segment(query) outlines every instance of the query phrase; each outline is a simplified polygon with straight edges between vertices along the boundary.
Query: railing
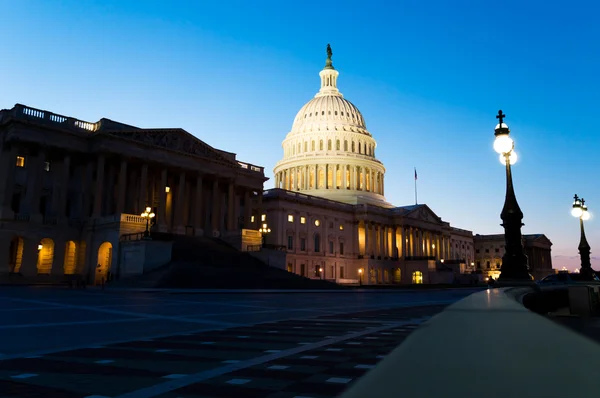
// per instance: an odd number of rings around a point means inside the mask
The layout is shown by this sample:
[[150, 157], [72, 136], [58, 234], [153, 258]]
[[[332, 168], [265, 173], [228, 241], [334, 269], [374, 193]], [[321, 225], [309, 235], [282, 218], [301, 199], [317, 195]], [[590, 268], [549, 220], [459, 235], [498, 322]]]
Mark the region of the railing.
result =
[[250, 171], [262, 173], [264, 172], [264, 168], [250, 164], [238, 161], [238, 163], [241, 168], [250, 170]]
[[58, 217], [54, 216], [45, 216], [43, 219], [43, 223], [47, 225], [56, 225], [58, 221]]
[[122, 241], [138, 241], [143, 240], [144, 236], [144, 232], [135, 232], [137, 233], [133, 233], [125, 234], [121, 235], [119, 240]]
[[24, 117], [30, 119], [37, 119], [41, 121], [56, 125], [60, 125], [63, 127], [80, 130], [85, 130], [91, 132], [97, 131], [100, 127], [100, 123], [94, 123], [83, 121], [73, 118], [25, 106], [26, 105], [17, 104], [13, 109], [13, 115], [17, 118]]
[[261, 251], [261, 249], [262, 245], [258, 244], [259, 245], [248, 245], [246, 251], [249, 252], [257, 252]]
[[15, 213], [14, 216], [15, 221], [21, 221], [26, 222], [30, 221], [30, 216], [29, 214], [21, 213]]
[[282, 251], [286, 251], [287, 249], [285, 245], [266, 244], [265, 244], [263, 247], [267, 249]]
[[120, 217], [120, 221], [123, 222], [135, 223], [140, 224], [145, 224], [147, 220], [143, 217], [137, 215], [127, 214], [121, 214]]
[[261, 237], [261, 233], [259, 231], [248, 229], [242, 229], [242, 234], [243, 236], [256, 237], [260, 238]]
[[146, 219], [140, 216], [131, 214], [127, 214], [123, 213], [124, 214], [115, 214], [94, 219], [94, 225], [101, 225], [119, 222], [124, 222], [138, 224], [146, 224]]
[[347, 208], [350, 209], [354, 208], [355, 205], [348, 204], [330, 200], [316, 196], [308, 195], [303, 193], [299, 193], [279, 188], [273, 188], [264, 191], [262, 196], [281, 196], [285, 195], [293, 197], [300, 199], [316, 202], [326, 203]]

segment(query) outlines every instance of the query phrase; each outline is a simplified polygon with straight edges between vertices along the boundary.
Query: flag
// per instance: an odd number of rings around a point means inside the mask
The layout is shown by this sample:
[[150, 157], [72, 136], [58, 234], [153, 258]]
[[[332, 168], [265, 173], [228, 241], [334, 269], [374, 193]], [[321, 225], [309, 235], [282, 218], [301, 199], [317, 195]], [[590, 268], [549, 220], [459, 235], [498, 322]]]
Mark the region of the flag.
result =
[[419, 179], [417, 177], [417, 172], [415, 167], [414, 172], [414, 176], [415, 180]]

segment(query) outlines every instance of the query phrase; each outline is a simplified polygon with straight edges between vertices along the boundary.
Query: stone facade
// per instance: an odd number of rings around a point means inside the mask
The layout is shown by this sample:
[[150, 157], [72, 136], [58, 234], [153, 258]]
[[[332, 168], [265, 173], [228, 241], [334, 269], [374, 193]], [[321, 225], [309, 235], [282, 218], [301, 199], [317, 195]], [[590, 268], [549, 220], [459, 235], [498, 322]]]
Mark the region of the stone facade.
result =
[[[488, 276], [497, 279], [500, 274], [502, 264], [502, 260], [505, 250], [505, 238], [504, 234], [481, 235], [477, 234], [474, 238], [475, 248], [475, 269]], [[552, 243], [544, 234], [531, 234], [522, 236], [524, 251], [528, 258], [529, 272], [537, 280], [554, 273], [552, 266], [551, 248]]]
[[468, 240], [469, 231], [454, 229], [439, 217], [426, 205], [418, 205], [389, 208], [366, 204], [354, 205], [281, 189], [272, 189], [264, 192], [261, 222], [272, 231], [265, 236], [268, 250], [286, 251], [286, 270], [311, 278], [321, 278], [342, 283], [362, 284], [427, 283], [436, 278], [434, 274], [446, 263], [464, 264], [464, 259], [456, 258], [451, 246], [452, 238], [460, 231], [461, 240], [473, 247], [472, 237]]
[[263, 184], [266, 180], [263, 168], [237, 161], [235, 154], [215, 149], [181, 129], [143, 129], [105, 119], [90, 123], [17, 104], [13, 109], [0, 111], [0, 264], [2, 273], [18, 273], [28, 276], [43, 274], [81, 274], [93, 281], [105, 276], [107, 272], [118, 273], [119, 243], [128, 234], [139, 234], [145, 230], [146, 222], [140, 215], [148, 205], [156, 215], [153, 230], [178, 234], [224, 236], [239, 234], [242, 228], [257, 229], [259, 224], [251, 222], [259, 213]]

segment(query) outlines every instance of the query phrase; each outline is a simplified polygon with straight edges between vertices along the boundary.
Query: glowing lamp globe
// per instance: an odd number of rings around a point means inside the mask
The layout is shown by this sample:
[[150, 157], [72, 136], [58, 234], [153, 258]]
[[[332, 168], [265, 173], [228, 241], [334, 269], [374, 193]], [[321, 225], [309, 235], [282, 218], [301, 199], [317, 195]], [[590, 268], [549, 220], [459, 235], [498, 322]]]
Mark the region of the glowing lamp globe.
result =
[[502, 134], [497, 136], [494, 142], [493, 146], [495, 151], [500, 154], [505, 153], [507, 153], [512, 150], [513, 146], [513, 140], [506, 134]]
[[586, 221], [590, 219], [591, 215], [590, 214], [587, 210], [583, 210], [581, 216], [582, 220]]
[[573, 207], [571, 211], [572, 216], [576, 217], [577, 218], [581, 217], [583, 213], [583, 210], [577, 205], [573, 205]]
[[[517, 161], [518, 157], [516, 153], [517, 152], [511, 151], [509, 157], [509, 161], [510, 165], [514, 165]], [[501, 153], [499, 157], [500, 163], [504, 165], [506, 164], [506, 160], [505, 153]]]

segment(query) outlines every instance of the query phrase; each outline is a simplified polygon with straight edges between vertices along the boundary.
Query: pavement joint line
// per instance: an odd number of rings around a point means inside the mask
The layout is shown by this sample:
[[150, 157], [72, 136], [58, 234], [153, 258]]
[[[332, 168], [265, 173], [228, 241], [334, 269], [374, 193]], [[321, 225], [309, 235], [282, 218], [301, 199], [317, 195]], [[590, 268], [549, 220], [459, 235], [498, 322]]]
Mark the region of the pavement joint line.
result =
[[44, 323], [21, 324], [11, 325], [6, 325], [0, 326], [0, 330], [8, 329], [29, 328], [54, 327], [59, 326], [71, 326], [78, 325], [97, 324], [120, 323], [133, 322], [148, 321], [148, 319], [144, 318], [131, 319], [126, 319], [101, 320], [79, 321], [66, 322]]
[[[286, 318], [266, 320], [261, 322], [249, 323], [233, 326], [210, 327], [212, 325], [207, 325], [201, 328], [176, 332], [171, 332], [148, 335], [142, 335], [135, 337], [124, 339], [96, 342], [83, 343], [74, 346], [70, 346], [41, 350], [30, 351], [13, 354], [7, 354], [3, 357], [0, 357], [0, 361], [27, 357], [28, 356], [42, 356], [62, 352], [95, 347], [101, 347], [138, 341], [142, 339], [156, 339], [172, 337], [188, 334], [196, 334], [206, 332], [213, 332], [225, 330], [234, 327], [252, 327], [260, 325], [292, 321], [308, 321], [322, 322], [326, 319], [321, 319], [317, 316], [306, 318], [290, 317]], [[451, 304], [457, 300], [446, 299], [432, 302], [424, 305], [423, 302], [418, 302], [413, 305], [402, 303], [393, 304], [389, 303], [380, 304], [376, 304], [376, 309], [390, 309], [433, 306]], [[373, 306], [362, 306], [351, 313], [371, 311]], [[347, 314], [348, 307], [343, 307], [345, 311], [336, 312], [336, 314]], [[12, 299], [7, 296], [7, 300]], [[332, 323], [337, 320], [331, 320]]]
[[[101, 309], [97, 307], [79, 305], [52, 303], [54, 302], [44, 302], [36, 300], [18, 299], [12, 299], [17, 301], [44, 304], [51, 306], [60, 307], [67, 309], [78, 309], [92, 311], [117, 315], [130, 316], [138, 318], [145, 318], [148, 320], [167, 320], [203, 324], [216, 324], [218, 325], [235, 327], [242, 325], [237, 323], [190, 319], [183, 316], [179, 317], [150, 314], [105, 309]], [[192, 314], [187, 316], [193, 316]], [[197, 316], [202, 316], [201, 314]]]
[[252, 366], [263, 364], [272, 361], [330, 345], [351, 339], [401, 326], [407, 324], [422, 323], [425, 318], [419, 317], [405, 321], [357, 332], [332, 339], [328, 339], [289, 349], [276, 353], [265, 355], [236, 363], [195, 373], [182, 378], [165, 382], [119, 395], [113, 398], [149, 398], [168, 393], [177, 389], [185, 387], [196, 383], [232, 372], [248, 368]]

